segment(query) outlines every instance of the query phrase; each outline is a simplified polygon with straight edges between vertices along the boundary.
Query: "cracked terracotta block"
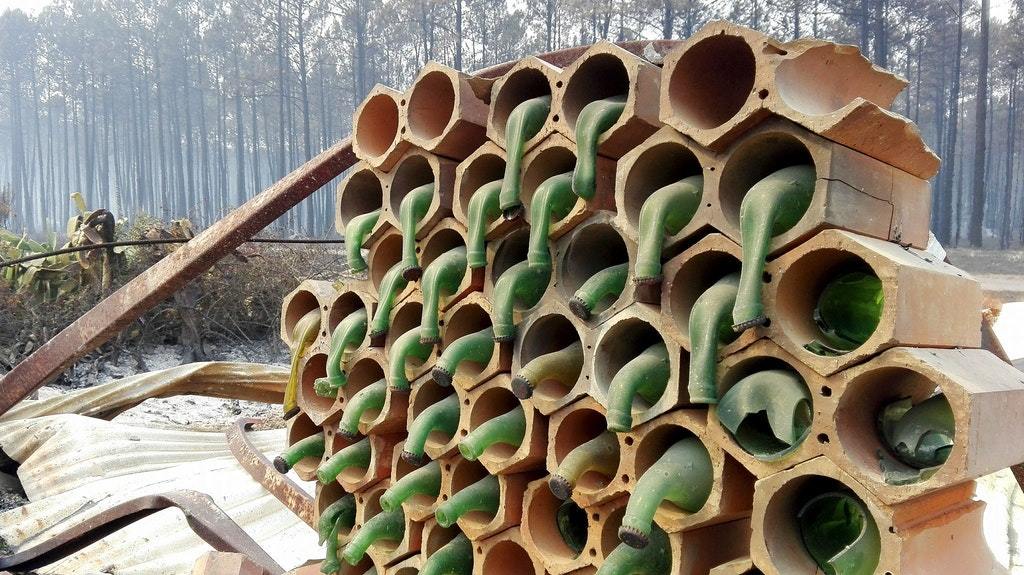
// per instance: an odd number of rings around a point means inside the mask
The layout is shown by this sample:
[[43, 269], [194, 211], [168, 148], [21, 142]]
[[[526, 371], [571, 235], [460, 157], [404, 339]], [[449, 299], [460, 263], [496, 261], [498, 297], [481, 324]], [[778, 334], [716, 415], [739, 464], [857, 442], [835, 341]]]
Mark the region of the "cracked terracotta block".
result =
[[[663, 334], [660, 312], [656, 307], [638, 303], [634, 303], [602, 324], [595, 337], [593, 356], [590, 367], [591, 395], [610, 412], [619, 411], [625, 413], [627, 404], [635, 427], [675, 408], [690, 403], [685, 384], [690, 355], [680, 346]], [[668, 381], [660, 394], [651, 393], [647, 399], [640, 393], [633, 394], [631, 401], [624, 395], [611, 395], [613, 380], [629, 374], [619, 374], [623, 367], [657, 344], [663, 344], [667, 350], [669, 365]], [[619, 389], [629, 390], [628, 383]]]
[[390, 174], [385, 196], [385, 214], [388, 221], [395, 229], [401, 230], [402, 226], [399, 220], [401, 201], [413, 190], [428, 184], [434, 184], [434, 193], [429, 207], [417, 226], [416, 239], [423, 239], [434, 226], [443, 219], [451, 215], [456, 162], [414, 147], [402, 156]]
[[[371, 289], [371, 295], [379, 302], [386, 294], [381, 293], [384, 279], [391, 268], [400, 263], [402, 259], [402, 237], [400, 232], [392, 229], [383, 235], [369, 247], [366, 259], [368, 266], [367, 280]], [[416, 290], [416, 283], [408, 282], [406, 286], [396, 294], [394, 301], [396, 305]]]
[[450, 397], [455, 397], [460, 404], [459, 421], [453, 433], [448, 433], [440, 429], [433, 429], [427, 435], [423, 448], [427, 457], [432, 460], [441, 459], [457, 453], [457, 446], [460, 438], [459, 429], [463, 429], [463, 423], [466, 417], [466, 406], [464, 402], [468, 400], [467, 394], [462, 389], [457, 387], [440, 385], [430, 377], [426, 377], [414, 386], [410, 395], [407, 422], [411, 426], [423, 411]]
[[[1024, 447], [1019, 440], [1024, 422], [1024, 374], [985, 350], [893, 348], [865, 363], [831, 377], [826, 416], [835, 430], [836, 438], [826, 449], [830, 459], [865, 486], [883, 502], [894, 504], [1004, 469], [1024, 460]], [[878, 420], [887, 406], [907, 398], [916, 406], [941, 394], [956, 430], [945, 462], [929, 473], [920, 474], [921, 464], [908, 465], [882, 438]], [[883, 457], [887, 468], [899, 474], [887, 476], [882, 467]], [[925, 426], [934, 433], [938, 433], [935, 427]]]
[[[423, 306], [420, 292], [416, 291], [395, 307], [392, 315], [389, 329], [384, 338], [383, 344], [384, 354], [388, 358], [389, 366], [388, 374], [397, 373], [390, 370], [398, 367], [389, 364], [396, 360], [396, 341], [410, 330], [419, 329], [421, 322]], [[408, 380], [412, 381], [430, 372], [434, 365], [438, 354], [437, 347], [433, 346], [430, 354], [425, 360], [421, 360], [412, 354], [405, 359], [405, 373]], [[389, 380], [389, 384], [393, 385], [395, 383]]]
[[[487, 137], [504, 149], [506, 145], [506, 125], [510, 115], [517, 106], [530, 99], [546, 96], [552, 97], [556, 84], [559, 80], [561, 69], [530, 55], [521, 59], [492, 85], [491, 104], [487, 124]], [[547, 120], [538, 133], [524, 143], [524, 150], [528, 151], [547, 137], [553, 130], [550, 111]]]
[[460, 429], [460, 442], [482, 425], [515, 409], [521, 408], [525, 419], [525, 429], [522, 441], [518, 446], [502, 442], [491, 443], [478, 457], [478, 461], [492, 474], [511, 474], [543, 468], [545, 459], [548, 434], [548, 420], [528, 401], [520, 401], [511, 391], [509, 374], [499, 374], [487, 382], [473, 389], [467, 396], [468, 402], [462, 410], [464, 415]]
[[[587, 394], [592, 386], [587, 363], [592, 358], [593, 340], [592, 330], [569, 311], [565, 305], [556, 300], [543, 304], [525, 320], [518, 331], [512, 355], [511, 373], [515, 378], [512, 389], [520, 397], [526, 397], [526, 391], [516, 387], [524, 384], [530, 389], [528, 400], [541, 414], [548, 415]], [[539, 368], [537, 363], [530, 363], [545, 356], [556, 360], [552, 365]], [[565, 355], [572, 354], [573, 358], [548, 355], [561, 352]], [[523, 368], [529, 365], [530, 370], [528, 375]], [[577, 360], [582, 355], [582, 362]]]
[[[524, 156], [522, 183], [520, 197], [526, 222], [533, 225], [530, 212], [534, 197], [539, 186], [553, 176], [573, 172], [577, 162], [576, 147], [574, 143], [560, 134], [553, 134]], [[567, 233], [577, 225], [599, 211], [614, 211], [615, 175], [615, 161], [599, 156], [596, 161], [595, 191], [593, 198], [589, 201], [579, 198], [566, 216], [558, 220], [552, 219], [548, 236], [553, 242]]]
[[[706, 236], [664, 265], [664, 281], [660, 301], [664, 332], [691, 353], [693, 348], [689, 325], [694, 305], [700, 296], [722, 278], [740, 271], [742, 254], [741, 247], [723, 234], [714, 233]], [[717, 356], [721, 359], [746, 347], [766, 335], [766, 329], [755, 327], [745, 331], [734, 340], [719, 347]]]
[[335, 421], [341, 414], [341, 405], [332, 397], [323, 397], [315, 393], [314, 381], [327, 376], [327, 362], [330, 350], [329, 341], [321, 340], [310, 348], [300, 361], [299, 374], [299, 385], [297, 391], [297, 404], [306, 415], [317, 425], [322, 425], [328, 421]]
[[530, 554], [525, 548], [521, 529], [517, 526], [477, 542], [474, 548], [474, 575], [542, 575], [546, 573], [544, 567], [538, 559]]
[[[307, 279], [301, 282], [293, 291], [286, 295], [282, 303], [280, 336], [283, 342], [290, 348], [294, 349], [297, 343], [292, 338], [293, 332], [296, 325], [302, 317], [313, 310], [320, 309], [322, 314], [330, 310], [330, 306], [336, 296], [335, 287], [328, 281]], [[321, 326], [318, 332], [318, 337], [323, 337], [323, 332], [327, 329], [321, 320]]]
[[[375, 565], [384, 566], [394, 564], [420, 552], [422, 539], [423, 523], [405, 517], [403, 534], [402, 539], [398, 541], [386, 539], [379, 540], [370, 545], [366, 552]], [[356, 524], [353, 534], [358, 535], [359, 530], [372, 518], [383, 511], [379, 502], [380, 497], [388, 487], [388, 481], [377, 484], [356, 494]]]
[[589, 316], [585, 321], [589, 326], [597, 326], [632, 303], [636, 286], [627, 278], [621, 291], [599, 299], [589, 294], [603, 292], [586, 283], [595, 275], [612, 267], [625, 265], [632, 271], [636, 256], [636, 243], [622, 229], [612, 213], [600, 212], [583, 222], [556, 242], [554, 257], [557, 261], [558, 275], [555, 285], [559, 300], [575, 306], [574, 312], [578, 317], [584, 309]]
[[386, 187], [387, 175], [371, 166], [364, 161], [354, 167], [338, 186], [336, 191], [334, 209], [336, 231], [344, 237], [345, 231], [354, 218], [380, 210], [377, 222], [363, 240], [363, 246], [372, 244], [388, 231], [393, 228], [384, 214], [384, 195]]
[[[768, 372], [781, 372], [793, 377], [794, 384], [809, 402], [810, 423], [793, 443], [780, 440], [770, 422], [768, 412], [751, 413], [737, 430], [743, 438], [742, 442], [719, 421], [718, 406], [712, 405], [708, 413], [707, 431], [712, 440], [758, 478], [766, 477], [823, 454], [826, 446], [835, 435], [822, 413], [824, 400], [820, 398], [820, 391], [828, 385], [827, 380], [805, 365], [770, 340], [761, 339], [743, 350], [729, 356], [719, 364], [717, 381], [719, 402], [735, 386], [751, 376]], [[792, 408], [794, 419], [801, 408], [798, 404], [783, 404], [788, 419]]]
[[402, 134], [414, 145], [444, 157], [462, 160], [485, 141], [489, 99], [493, 80], [475, 77], [432, 61], [424, 66], [405, 95], [405, 105], [402, 109]]
[[[525, 493], [523, 503], [523, 516], [520, 524], [524, 547], [532, 557], [537, 557], [548, 572], [554, 575], [560, 575], [578, 570], [591, 565], [593, 559], [589, 549], [592, 537], [587, 512], [571, 501], [565, 502], [555, 497], [548, 486], [547, 478], [541, 478], [529, 483]], [[581, 530], [587, 535], [579, 541], [566, 540], [566, 533], [570, 532], [577, 536]]]
[[697, 439], [707, 451], [711, 465], [713, 483], [708, 499], [700, 509], [691, 513], [668, 501], [662, 501], [658, 506], [654, 516], [654, 522], [669, 534], [722, 523], [730, 523], [749, 516], [751, 512], [755, 478], [717, 444], [707, 429], [707, 414], [702, 410], [681, 409], [663, 415], [636, 428], [625, 436], [622, 469], [632, 482], [639, 481], [648, 470], [677, 442], [691, 438]]
[[[522, 501], [527, 484], [538, 477], [537, 473], [523, 473], [496, 475], [499, 493], [497, 509], [494, 514], [480, 510], [473, 510], [463, 514], [457, 520], [457, 525], [470, 540], [477, 542], [514, 526], [518, 526], [522, 515]], [[444, 461], [442, 476], [442, 501], [447, 502], [456, 494], [480, 480], [493, 475], [479, 462], [469, 461], [459, 456]]]
[[[450, 217], [440, 221], [419, 244], [419, 257], [421, 266], [424, 270], [440, 256], [453, 249], [466, 247], [466, 230], [462, 223]], [[456, 304], [469, 294], [483, 289], [483, 270], [475, 276], [467, 268], [461, 283], [453, 294], [446, 294], [442, 292], [439, 299], [440, 307], [439, 311], [444, 311]], [[417, 286], [422, 292], [422, 281]]]
[[715, 180], [715, 171], [720, 169], [721, 159], [670, 127], [664, 127], [621, 158], [617, 165], [615, 190], [616, 220], [620, 228], [635, 242], [640, 242], [640, 215], [644, 204], [652, 194], [666, 186], [694, 176], [702, 176], [704, 180], [702, 198], [694, 215], [677, 233], [665, 237], [662, 247], [661, 259], [665, 261], [678, 254], [687, 244], [710, 228], [713, 210], [711, 188]]
[[[456, 169], [453, 209], [454, 217], [468, 229], [471, 228], [469, 213], [470, 200], [484, 185], [503, 180], [506, 167], [506, 151], [495, 142], [487, 142], [478, 148], [461, 162]], [[508, 220], [499, 215], [486, 226], [485, 239], [494, 240], [501, 237], [522, 224], [522, 219]]]
[[[894, 346], [978, 348], [981, 343], [981, 322], [982, 296], [979, 284], [965, 272], [938, 260], [930, 253], [843, 231], [827, 230], [771, 263], [767, 275], [770, 280], [766, 309], [770, 319], [769, 336], [799, 360], [826, 376], [863, 361], [880, 351]], [[843, 348], [828, 352], [812, 352], [817, 342], [832, 348], [830, 336], [824, 332], [815, 319], [820, 299], [830, 283], [856, 274], [860, 277], [877, 278], [882, 300], [875, 330], [860, 335]], [[837, 325], [830, 328], [837, 330], [848, 327]]]
[[[500, 373], [508, 372], [512, 367], [513, 346], [511, 342], [491, 342], [492, 347], [489, 360], [485, 363], [467, 357], [458, 361], [450, 359], [453, 354], [449, 349], [452, 344], [462, 338], [478, 333], [492, 327], [491, 302], [480, 293], [472, 293], [444, 313], [439, 359], [432, 373], [436, 381], [439, 376], [443, 385], [447, 379], [449, 385], [468, 391], [489, 380]], [[452, 365], [456, 365], [454, 372], [451, 371]]]
[[353, 148], [357, 157], [365, 161], [375, 168], [385, 172], [389, 171], [411, 145], [401, 137], [400, 130], [402, 94], [394, 89], [378, 84], [374, 87], [356, 110], [353, 119]]
[[[428, 530], [432, 522], [435, 529], [441, 529], [432, 519], [437, 505], [440, 500], [440, 492], [435, 497], [425, 493], [415, 493], [402, 501], [401, 506], [406, 516], [415, 521], [422, 521], [426, 522], [424, 530], [425, 542], [427, 541]], [[421, 468], [407, 461], [402, 455], [406, 441], [401, 441], [394, 446], [392, 459], [389, 485], [394, 485], [402, 479]]]
[[714, 204], [713, 225], [735, 241], [741, 242], [740, 211], [748, 192], [761, 180], [785, 167], [812, 166], [815, 173], [814, 188], [806, 211], [791, 228], [771, 238], [768, 251], [773, 257], [825, 228], [840, 228], [873, 237], [923, 248], [927, 245], [930, 213], [930, 188], [927, 182], [858, 152], [815, 135], [784, 119], [775, 119], [765, 122], [742, 137], [723, 153], [723, 164], [715, 181], [709, 188], [709, 200]]
[[971, 482], [936, 492], [903, 504], [888, 506], [880, 502], [865, 487], [822, 456], [757, 482], [755, 492], [751, 554], [754, 564], [766, 575], [821, 572], [805, 546], [797, 514], [819, 497], [840, 494], [855, 505], [847, 508], [857, 510], [856, 516], [863, 519], [859, 533], [863, 533], [864, 541], [878, 541], [877, 545], [857, 544], [862, 553], [850, 558], [858, 563], [858, 572], [879, 574], [930, 575], [941, 573], [987, 574], [996, 571], [997, 565], [983, 536], [983, 519], [984, 503], [973, 498], [975, 485]]
[[711, 149], [721, 150], [745, 131], [770, 115], [762, 100], [770, 95], [765, 87], [771, 80], [764, 75], [783, 49], [781, 43], [759, 32], [721, 20], [710, 22], [665, 56], [661, 81], [660, 117], [663, 122]]
[[[314, 423], [307, 413], [299, 413], [297, 416], [288, 421], [286, 435], [287, 446], [291, 446], [299, 441], [320, 433], [325, 433], [325, 428]], [[305, 481], [316, 480], [315, 472], [321, 461], [321, 457], [308, 457], [301, 460], [291, 468], [299, 478]]]
[[751, 523], [748, 517], [732, 521], [671, 534], [669, 539], [673, 557], [672, 575], [704, 575], [717, 572], [713, 569], [722, 564], [750, 555]]
[[754, 565], [752, 561], [749, 557], [742, 557], [714, 567], [710, 570], [709, 575], [763, 575]]
[[607, 41], [599, 41], [593, 45], [561, 73], [561, 88], [556, 90], [553, 105], [554, 128], [575, 142], [578, 119], [582, 110], [590, 103], [612, 97], [625, 97], [625, 106], [616, 122], [601, 134], [597, 141], [599, 154], [607, 157], [618, 158], [660, 128], [659, 111], [660, 83], [661, 71], [657, 66]]
[[[566, 458], [578, 448], [608, 433], [604, 407], [591, 397], [587, 396], [553, 413], [549, 421], [549, 442], [547, 448], [547, 470], [555, 475]], [[601, 456], [608, 460], [601, 463], [604, 469], [594, 466], [578, 476], [572, 486], [571, 497], [579, 506], [588, 508], [599, 505], [627, 493], [630, 485], [630, 478], [625, 469], [623, 455], [628, 447], [636, 439], [630, 434], [613, 434], [618, 447]]]
[[[912, 121], [888, 110], [895, 99], [907, 86], [907, 81], [871, 63], [857, 47], [810, 39], [801, 39], [786, 43], [773, 68], [771, 82], [773, 89], [764, 102], [768, 109], [792, 120], [816, 133], [923, 179], [930, 179], [939, 171], [940, 160], [924, 142], [916, 125]], [[822, 82], [823, 78], [842, 78], [843, 81]]]

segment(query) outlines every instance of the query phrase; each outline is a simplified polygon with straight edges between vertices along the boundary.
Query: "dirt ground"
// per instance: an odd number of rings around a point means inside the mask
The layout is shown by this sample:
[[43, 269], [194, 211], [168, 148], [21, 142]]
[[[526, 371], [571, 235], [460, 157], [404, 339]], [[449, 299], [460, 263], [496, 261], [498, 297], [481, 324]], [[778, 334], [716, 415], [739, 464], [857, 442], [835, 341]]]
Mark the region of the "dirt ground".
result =
[[970, 273], [981, 283], [986, 295], [996, 298], [1003, 302], [1024, 301], [1024, 251], [979, 250], [959, 248], [947, 250], [950, 262]]

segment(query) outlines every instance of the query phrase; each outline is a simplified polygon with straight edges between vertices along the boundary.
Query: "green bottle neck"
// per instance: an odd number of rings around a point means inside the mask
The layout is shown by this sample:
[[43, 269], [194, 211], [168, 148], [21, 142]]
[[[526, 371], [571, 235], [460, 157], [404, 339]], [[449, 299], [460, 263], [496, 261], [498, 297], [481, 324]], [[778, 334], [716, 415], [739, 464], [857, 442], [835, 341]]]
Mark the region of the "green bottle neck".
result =
[[333, 455], [318, 468], [317, 476], [320, 483], [327, 484], [334, 482], [341, 473], [350, 468], [368, 468], [371, 456], [371, 446], [369, 438], [364, 438]]
[[582, 108], [576, 120], [575, 132], [577, 148], [577, 160], [573, 175], [572, 187], [575, 194], [586, 201], [592, 200], [596, 192], [596, 180], [598, 145], [601, 135], [610, 129], [620, 118], [625, 108], [627, 94], [591, 102]]
[[535, 191], [530, 206], [530, 228], [529, 247], [527, 257], [528, 262], [531, 267], [548, 267], [552, 266], [550, 251], [548, 247], [548, 240], [552, 223], [565, 218], [575, 205], [578, 199], [572, 190], [572, 173], [563, 173], [551, 177], [542, 182]]
[[507, 219], [513, 219], [519, 215], [522, 205], [520, 200], [523, 165], [522, 164], [526, 142], [537, 135], [543, 126], [550, 111], [551, 96], [547, 95], [527, 100], [517, 105], [509, 115], [505, 127], [506, 168], [500, 193], [500, 206]]
[[467, 264], [472, 269], [485, 268], [487, 263], [486, 252], [486, 235], [491, 223], [501, 216], [501, 210], [499, 202], [502, 183], [502, 180], [496, 180], [483, 185], [471, 195], [467, 210], [468, 229], [467, 238]]
[[441, 298], [454, 295], [463, 280], [467, 267], [467, 252], [465, 247], [458, 247], [444, 253], [431, 263], [427, 268], [420, 283], [423, 297], [423, 304], [421, 317], [420, 334], [421, 342], [435, 344], [440, 343], [440, 335], [439, 318]]
[[414, 359], [424, 363], [430, 356], [434, 347], [433, 343], [422, 343], [421, 328], [415, 327], [404, 333], [395, 340], [390, 350], [389, 365], [389, 379], [391, 388], [400, 391], [407, 391], [411, 389], [411, 384], [408, 377], [407, 368], [408, 360]]
[[345, 547], [342, 557], [351, 565], [357, 565], [363, 558], [368, 548], [379, 541], [391, 541], [400, 542], [405, 536], [405, 514], [400, 508], [392, 512], [382, 511], [369, 519], [357, 530], [355, 534]]
[[472, 575], [474, 560], [472, 543], [461, 531], [448, 543], [427, 557], [418, 575]]
[[314, 389], [317, 395], [324, 397], [336, 397], [339, 389], [348, 381], [343, 366], [347, 354], [358, 347], [366, 337], [368, 322], [368, 316], [365, 308], [360, 307], [341, 320], [332, 334], [331, 345], [326, 368], [326, 377], [317, 379], [314, 383]]
[[621, 540], [634, 547], [643, 548], [648, 544], [656, 511], [664, 501], [687, 513], [696, 513], [706, 504], [714, 484], [714, 470], [708, 451], [698, 438], [690, 437], [673, 444], [639, 479], [629, 499], [619, 532]]
[[493, 355], [495, 344], [493, 338], [493, 329], [489, 326], [482, 330], [462, 336], [454, 341], [445, 348], [432, 371], [432, 376], [435, 382], [446, 387], [451, 385], [460, 365], [467, 362], [482, 366], [488, 365]]
[[387, 383], [384, 378], [367, 386], [355, 393], [345, 407], [338, 425], [338, 433], [350, 439], [357, 437], [359, 433], [359, 425], [366, 413], [374, 410], [378, 412], [383, 409], [386, 400], [387, 390]]
[[424, 447], [431, 433], [436, 431], [450, 436], [454, 435], [458, 428], [460, 417], [460, 401], [457, 395], [452, 394], [426, 408], [417, 415], [409, 427], [402, 457], [411, 463], [417, 464], [422, 462], [424, 455]]
[[759, 459], [770, 460], [785, 456], [802, 443], [810, 429], [813, 413], [810, 393], [802, 378], [794, 371], [783, 369], [773, 369], [756, 372], [741, 379], [722, 396], [716, 410], [718, 420], [744, 450]]
[[370, 336], [371, 340], [376, 340], [386, 335], [389, 330], [392, 312], [398, 295], [407, 287], [408, 282], [402, 275], [402, 265], [400, 261], [387, 271], [380, 284], [378, 305], [371, 325]]
[[488, 475], [482, 479], [464, 488], [451, 496], [448, 501], [439, 506], [436, 511], [435, 516], [439, 524], [446, 528], [455, 524], [459, 518], [471, 512], [481, 512], [492, 517], [497, 513], [501, 497], [498, 476]]
[[295, 465], [302, 460], [308, 458], [321, 458], [325, 449], [325, 444], [324, 433], [321, 432], [300, 440], [291, 445], [287, 450], [277, 457], [274, 461], [275, 468], [282, 473], [286, 473]]
[[409, 281], [414, 281], [420, 277], [421, 269], [418, 262], [416, 250], [416, 237], [420, 223], [428, 211], [433, 200], [436, 185], [432, 182], [413, 189], [402, 199], [399, 209], [399, 216], [402, 238], [402, 276]]
[[765, 325], [767, 321], [762, 301], [763, 277], [764, 269], [769, 252], [772, 238], [789, 230], [803, 217], [810, 205], [814, 193], [816, 174], [814, 167], [809, 164], [784, 168], [769, 175], [755, 184], [746, 194], [741, 202], [740, 215], [741, 244], [743, 249], [742, 266], [737, 299], [733, 314], [735, 323], [734, 329], [739, 332], [756, 326]]
[[515, 309], [527, 309], [537, 305], [547, 288], [552, 270], [550, 266], [531, 267], [527, 261], [516, 264], [503, 273], [496, 282], [492, 299], [494, 341], [499, 342], [511, 341], [515, 338], [516, 328], [514, 320]]
[[527, 399], [531, 397], [539, 385], [544, 382], [555, 382], [567, 391], [573, 387], [579, 379], [582, 372], [584, 357], [583, 344], [578, 340], [557, 351], [541, 355], [531, 360], [518, 371], [511, 384], [512, 391], [521, 399]]
[[369, 267], [362, 255], [362, 247], [366, 239], [378, 222], [381, 210], [377, 209], [373, 211], [353, 217], [349, 222], [344, 231], [347, 260], [350, 270], [354, 272], [363, 272]]
[[490, 447], [499, 444], [509, 445], [517, 449], [523, 441], [526, 431], [526, 414], [522, 405], [518, 405], [508, 412], [484, 422], [462, 439], [458, 446], [460, 452], [466, 460], [475, 461]]
[[596, 575], [666, 575], [670, 573], [673, 560], [671, 548], [667, 534], [661, 528], [654, 526], [647, 546], [641, 549], [635, 548], [625, 543], [619, 544], [606, 558]]
[[302, 356], [315, 339], [319, 331], [321, 319], [319, 307], [308, 312], [301, 317], [292, 330], [292, 340], [294, 344], [290, 368], [289, 379], [285, 389], [282, 408], [285, 420], [289, 419], [297, 414], [299, 410], [297, 401], [299, 382], [299, 369]]
[[632, 413], [634, 400], [639, 398], [652, 405], [658, 401], [667, 387], [671, 372], [671, 366], [667, 348], [664, 343], [660, 342], [649, 347], [620, 368], [610, 382], [607, 400], [608, 406], [607, 417], [609, 430], [617, 432], [626, 432], [632, 429], [633, 421]]
[[648, 283], [660, 281], [662, 277], [662, 252], [665, 239], [678, 233], [690, 222], [701, 204], [703, 191], [703, 176], [698, 175], [689, 177], [665, 186], [652, 193], [642, 204], [638, 225], [638, 234], [639, 238], [635, 271], [635, 282], [640, 283]]
[[333, 535], [336, 540], [341, 529], [350, 529], [355, 525], [356, 505], [354, 495], [347, 494], [325, 508], [320, 515], [317, 528], [319, 539], [321, 545]]
[[553, 494], [560, 499], [565, 500], [570, 499], [579, 479], [588, 473], [595, 472], [608, 478], [614, 477], [618, 469], [620, 457], [619, 443], [615, 433], [606, 430], [593, 439], [579, 445], [567, 454], [553, 474], [549, 481], [549, 485]]
[[381, 507], [386, 511], [393, 511], [399, 508], [405, 501], [420, 494], [436, 500], [439, 494], [441, 485], [441, 470], [439, 461], [431, 461], [422, 467], [407, 474], [397, 481], [382, 494], [380, 501]]
[[569, 306], [574, 315], [584, 320], [589, 320], [591, 316], [599, 306], [605, 307], [606, 301], [609, 305], [620, 297], [625, 287], [629, 274], [629, 262], [610, 266], [598, 272], [583, 283], [569, 302]]
[[688, 327], [691, 345], [688, 386], [689, 399], [691, 403], [713, 404], [718, 403], [716, 377], [716, 370], [720, 346], [734, 341], [738, 335], [732, 330], [733, 320], [732, 314], [738, 289], [739, 274], [735, 273], [724, 276], [700, 295], [692, 306]]

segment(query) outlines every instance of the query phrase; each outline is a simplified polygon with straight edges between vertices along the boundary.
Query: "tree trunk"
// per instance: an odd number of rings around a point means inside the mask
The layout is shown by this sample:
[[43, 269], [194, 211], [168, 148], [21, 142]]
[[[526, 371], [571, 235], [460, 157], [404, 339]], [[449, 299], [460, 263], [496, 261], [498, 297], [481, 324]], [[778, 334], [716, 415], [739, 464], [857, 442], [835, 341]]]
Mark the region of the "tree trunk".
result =
[[982, 0], [982, 4], [978, 76], [976, 97], [974, 170], [972, 188], [971, 216], [969, 223], [968, 242], [973, 247], [982, 247], [985, 209], [985, 175], [987, 144], [988, 84], [989, 78], [990, 0]]

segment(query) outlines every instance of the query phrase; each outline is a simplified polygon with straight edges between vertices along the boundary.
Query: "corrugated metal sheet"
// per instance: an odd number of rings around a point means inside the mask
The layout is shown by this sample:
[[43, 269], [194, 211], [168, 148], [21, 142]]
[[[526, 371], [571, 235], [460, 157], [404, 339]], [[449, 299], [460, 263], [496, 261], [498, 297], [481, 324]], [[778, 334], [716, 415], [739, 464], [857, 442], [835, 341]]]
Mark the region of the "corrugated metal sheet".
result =
[[[314, 532], [248, 476], [229, 453], [224, 434], [139, 428], [76, 415], [60, 415], [0, 423], [0, 447], [21, 464], [19, 475], [31, 503], [0, 515], [0, 534], [12, 547], [33, 546], [74, 524], [130, 498], [177, 489], [192, 489], [206, 493], [286, 569], [323, 556]], [[189, 573], [196, 558], [211, 548], [191, 532], [177, 510], [165, 510], [153, 515], [45, 569], [45, 573], [97, 573], [166, 574]], [[267, 454], [277, 454], [284, 446], [284, 430], [252, 432], [253, 443]]]

